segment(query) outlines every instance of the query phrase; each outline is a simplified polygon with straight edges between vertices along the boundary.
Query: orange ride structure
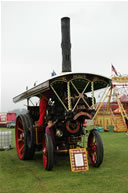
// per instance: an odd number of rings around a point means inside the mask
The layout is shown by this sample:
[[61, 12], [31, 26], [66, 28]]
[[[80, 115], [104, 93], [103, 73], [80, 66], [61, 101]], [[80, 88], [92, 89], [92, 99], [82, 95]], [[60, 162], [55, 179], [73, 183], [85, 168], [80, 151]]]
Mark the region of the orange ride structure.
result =
[[123, 132], [124, 132], [128, 131], [128, 76], [113, 76], [112, 78], [112, 82], [111, 87], [107, 88], [102, 95], [100, 101], [96, 106], [96, 113], [93, 118], [93, 122], [96, 128], [97, 127], [103, 127], [105, 132], [106, 131]]

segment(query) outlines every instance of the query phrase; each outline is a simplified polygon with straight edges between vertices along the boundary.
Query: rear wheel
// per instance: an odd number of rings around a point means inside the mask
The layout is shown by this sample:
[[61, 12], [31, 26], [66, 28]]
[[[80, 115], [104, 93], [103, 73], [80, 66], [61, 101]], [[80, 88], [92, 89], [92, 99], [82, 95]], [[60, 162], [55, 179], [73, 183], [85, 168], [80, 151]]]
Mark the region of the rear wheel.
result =
[[29, 114], [25, 114], [24, 117], [26, 122], [27, 132], [27, 142], [28, 152], [29, 156], [28, 154], [29, 159], [32, 159], [34, 155], [35, 151], [35, 134], [33, 126], [32, 120]]
[[25, 120], [23, 115], [19, 115], [16, 120], [16, 131], [15, 129], [16, 135], [16, 146], [17, 152], [19, 159], [23, 159], [23, 160], [27, 159], [28, 153], [27, 142], [26, 127]]
[[97, 131], [95, 129], [91, 130], [91, 131], [88, 138], [88, 154], [90, 162], [90, 164], [94, 167], [99, 167], [103, 161], [103, 145], [102, 140], [98, 132], [99, 131]]
[[48, 170], [52, 170], [54, 163], [54, 147], [53, 142], [51, 136], [47, 133], [46, 132], [43, 138], [43, 164], [45, 169]]
[[30, 145], [29, 143], [30, 139], [30, 130], [32, 130], [32, 124], [30, 124], [29, 119], [28, 115], [26, 114], [24, 115], [20, 115], [17, 117], [16, 124], [16, 131], [15, 129], [16, 135], [16, 146], [17, 152], [19, 159], [25, 160], [30, 159], [32, 159], [34, 155], [34, 145]]

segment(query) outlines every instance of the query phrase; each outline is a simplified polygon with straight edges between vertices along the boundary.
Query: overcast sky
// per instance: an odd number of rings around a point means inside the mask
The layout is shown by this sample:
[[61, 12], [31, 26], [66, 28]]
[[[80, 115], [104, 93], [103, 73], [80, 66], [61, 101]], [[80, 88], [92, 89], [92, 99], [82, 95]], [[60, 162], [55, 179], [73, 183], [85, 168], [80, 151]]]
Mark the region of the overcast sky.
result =
[[1, 4], [1, 77], [1, 102], [0, 111], [5, 112], [16, 108], [20, 108], [24, 107], [25, 101], [15, 104], [13, 103], [12, 98], [25, 91], [27, 85], [30, 89], [36, 80], [38, 84], [49, 78], [52, 71], [55, 70], [58, 75], [61, 71], [61, 65], [62, 61], [61, 52], [61, 27], [60, 19], [65, 16], [70, 17], [72, 51], [71, 49], [72, 71], [76, 72], [95, 73], [110, 77], [111, 75], [111, 63], [115, 66], [116, 70], [122, 74], [127, 74], [128, 70], [128, 1], [120, 2], [110, 1], [106, 2], [102, 1], [88, 1], [82, 2], [76, 1], [66, 2], [59, 2], [29, 1], [27, 2], [23, 1], [3, 1]]

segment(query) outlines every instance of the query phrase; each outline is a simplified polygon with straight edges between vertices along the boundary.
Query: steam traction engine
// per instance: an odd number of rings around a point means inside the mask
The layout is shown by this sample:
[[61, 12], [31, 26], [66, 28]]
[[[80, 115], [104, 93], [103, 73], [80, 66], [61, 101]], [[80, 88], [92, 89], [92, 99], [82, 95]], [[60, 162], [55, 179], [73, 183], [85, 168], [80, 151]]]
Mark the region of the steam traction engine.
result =
[[[62, 67], [62, 75], [54, 76], [48, 80], [36, 86], [13, 98], [13, 101], [16, 102], [27, 99], [27, 104], [28, 112], [24, 114], [18, 116], [16, 122], [16, 145], [18, 157], [23, 160], [32, 159], [36, 150], [38, 149], [42, 150], [44, 168], [48, 170], [52, 170], [54, 163], [54, 152], [68, 152], [72, 148], [82, 147], [87, 145], [80, 142], [82, 138], [87, 135], [88, 137], [87, 148], [89, 160], [91, 165], [95, 167], [99, 167], [103, 160], [103, 146], [101, 138], [98, 132], [94, 129], [87, 131], [83, 125], [85, 122], [85, 120], [91, 120], [95, 113], [95, 102], [94, 91], [105, 87], [109, 85], [111, 81], [108, 78], [94, 74], [84, 73], [71, 73], [71, 67], [70, 50], [71, 46], [70, 41], [70, 22], [69, 18], [62, 18], [61, 22], [62, 28], [62, 54], [63, 58]], [[29, 106], [32, 97], [37, 97], [40, 99], [43, 94], [48, 94], [49, 98], [44, 121], [42, 128], [38, 126], [39, 115], [39, 106]], [[52, 129], [53, 129], [55, 140], [55, 142], [53, 142], [51, 135], [45, 131], [49, 117], [52, 117], [52, 121], [56, 123], [55, 124]], [[91, 97], [87, 97], [88, 93], [91, 93]]]

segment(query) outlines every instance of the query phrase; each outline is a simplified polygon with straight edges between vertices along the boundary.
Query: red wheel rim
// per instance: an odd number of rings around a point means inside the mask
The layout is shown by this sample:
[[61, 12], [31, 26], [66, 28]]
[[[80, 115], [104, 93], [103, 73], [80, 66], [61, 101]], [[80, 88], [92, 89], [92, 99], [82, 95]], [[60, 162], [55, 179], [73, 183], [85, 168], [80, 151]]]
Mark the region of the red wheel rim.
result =
[[95, 137], [92, 135], [91, 134], [88, 145], [88, 150], [89, 158], [91, 165], [95, 165], [97, 160], [97, 146]]
[[16, 127], [16, 145], [17, 153], [19, 158], [22, 159], [24, 155], [24, 131], [22, 121], [20, 117], [17, 118]]
[[45, 137], [43, 137], [43, 163], [45, 170], [47, 166], [47, 151], [46, 144]]

